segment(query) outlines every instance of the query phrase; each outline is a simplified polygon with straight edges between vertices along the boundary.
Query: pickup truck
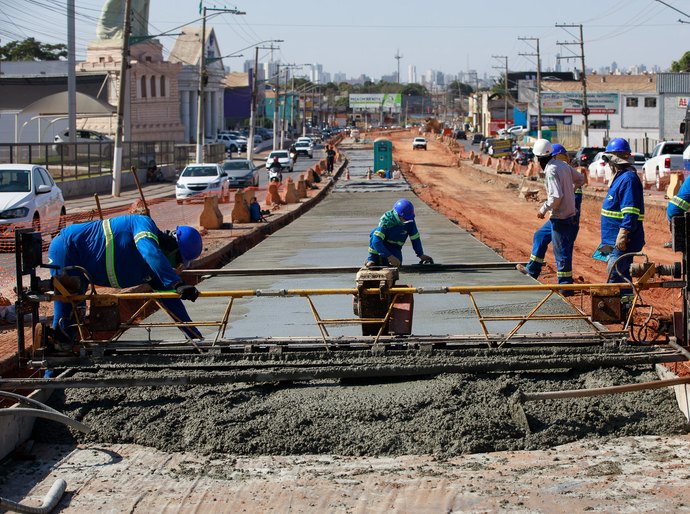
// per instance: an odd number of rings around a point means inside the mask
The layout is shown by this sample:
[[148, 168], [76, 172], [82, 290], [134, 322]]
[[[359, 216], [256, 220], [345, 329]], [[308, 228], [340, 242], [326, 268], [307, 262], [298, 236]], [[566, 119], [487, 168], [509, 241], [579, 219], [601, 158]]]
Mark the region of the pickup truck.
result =
[[413, 139], [412, 148], [413, 150], [420, 149], [427, 150], [427, 142], [425, 138], [423, 137], [418, 137]]
[[650, 188], [653, 184], [658, 191], [663, 191], [669, 180], [669, 175], [672, 170], [676, 170], [680, 171], [684, 169], [683, 157], [683, 153], [685, 146], [683, 142], [679, 141], [664, 141], [657, 144], [652, 153], [650, 158], [646, 161], [642, 168], [642, 184], [645, 189]]

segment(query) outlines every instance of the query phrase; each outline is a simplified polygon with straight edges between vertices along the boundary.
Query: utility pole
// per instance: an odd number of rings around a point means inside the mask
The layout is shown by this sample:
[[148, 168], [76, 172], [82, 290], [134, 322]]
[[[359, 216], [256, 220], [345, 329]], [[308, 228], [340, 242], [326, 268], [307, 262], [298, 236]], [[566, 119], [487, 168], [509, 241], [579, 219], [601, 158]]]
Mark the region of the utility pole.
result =
[[503, 69], [504, 71], [504, 130], [507, 131], [508, 125], [508, 57], [504, 56], [492, 55], [493, 58], [498, 59], [504, 59], [504, 67], [493, 66], [494, 69]]
[[258, 83], [259, 79], [258, 72], [258, 65], [259, 49], [270, 49], [272, 52], [274, 48], [273, 43], [278, 42], [283, 42], [283, 40], [273, 40], [270, 47], [262, 47], [257, 45], [255, 48], [255, 56], [252, 87], [250, 113], [250, 121], [247, 154], [247, 159], [251, 161], [253, 158], [253, 152], [255, 129], [255, 122], [257, 106], [258, 88]]
[[584, 137], [583, 146], [589, 146], [589, 122], [588, 122], [590, 111], [588, 106], [587, 95], [586, 73], [583, 32], [583, 24], [556, 24], [555, 26], [559, 28], [574, 28], [579, 27], [580, 36], [579, 41], [569, 42], [557, 42], [558, 45], [563, 46], [579, 45], [580, 49], [580, 55], [574, 54], [572, 56], [558, 57], [559, 61], [561, 59], [580, 58], [581, 62], [581, 75], [583, 95], [582, 110], [582, 114], [584, 118]]
[[205, 135], [204, 124], [205, 120], [204, 105], [204, 89], [208, 81], [208, 76], [206, 66], [206, 29], [207, 11], [212, 11], [218, 13], [228, 13], [238, 15], [243, 15], [247, 13], [235, 9], [215, 8], [208, 8], [204, 6], [202, 9], [203, 13], [202, 18], [201, 50], [199, 64], [199, 78], [197, 108], [196, 163], [203, 162], [204, 139]]
[[285, 66], [285, 91], [283, 104], [283, 108], [281, 113], [280, 134], [280, 149], [284, 148], [285, 135], [286, 129], [286, 114], [288, 98], [287, 96], [288, 84], [288, 80], [289, 66]]
[[278, 114], [280, 103], [280, 65], [278, 62], [276, 65], [276, 80], [274, 101], [273, 118], [273, 149], [274, 151], [278, 149], [277, 145], [278, 141]]
[[119, 80], [119, 85], [117, 111], [116, 129], [113, 158], [113, 174], [111, 195], [115, 197], [120, 197], [122, 175], [122, 165], [123, 131], [125, 101], [128, 79], [127, 72], [129, 65], [129, 40], [131, 29], [131, 4], [132, 0], [125, 0], [123, 39]]
[[536, 57], [537, 59], [537, 81], [536, 88], [537, 110], [537, 138], [542, 139], [542, 113], [541, 90], [541, 64], [539, 38], [531, 37], [518, 37], [518, 40], [527, 41], [536, 41], [536, 53], [520, 53], [519, 56]]
[[67, 81], [68, 97], [68, 128], [69, 130], [68, 141], [73, 144], [76, 140], [76, 67], [75, 44], [75, 0], [67, 0], [67, 14], [68, 24], [67, 28], [68, 36], [68, 77]]
[[400, 54], [399, 49], [397, 49], [395, 54], [394, 57], [396, 59], [397, 63], [397, 83], [400, 84], [400, 61], [404, 56]]
[[480, 133], [483, 133], [483, 103], [480, 98], [479, 89], [479, 83], [478, 74], [475, 70], [474, 72], [469, 73], [469, 75], [474, 75], [475, 81], [475, 94], [477, 114], [478, 115], [477, 124], [479, 127]]

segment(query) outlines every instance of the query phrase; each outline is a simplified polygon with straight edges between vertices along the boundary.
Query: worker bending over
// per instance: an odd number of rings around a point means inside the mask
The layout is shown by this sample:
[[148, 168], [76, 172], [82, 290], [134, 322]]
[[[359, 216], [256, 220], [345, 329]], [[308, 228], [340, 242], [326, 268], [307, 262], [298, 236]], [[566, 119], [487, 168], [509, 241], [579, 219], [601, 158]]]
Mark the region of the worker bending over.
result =
[[[89, 284], [83, 273], [74, 267], [83, 268], [95, 285], [120, 289], [147, 283], [156, 291], [175, 291], [180, 295], [180, 299], [162, 299], [161, 304], [180, 321], [187, 322], [191, 320], [181, 300], [195, 301], [199, 294], [195, 286], [184, 284], [174, 270], [180, 263], [186, 267], [202, 253], [202, 240], [198, 230], [188, 226], [178, 226], [172, 234], [160, 231], [150, 217], [134, 214], [116, 217], [109, 219], [71, 225], [63, 229], [51, 242], [48, 253], [49, 264], [59, 267], [51, 270], [51, 275], [59, 277], [64, 274], [73, 278], [64, 280], [79, 284], [69, 289], [75, 294], [84, 294]], [[75, 334], [71, 303], [56, 301], [54, 305], [54, 315], [53, 326], [61, 340], [73, 340]], [[200, 332], [194, 327], [181, 327], [182, 331], [190, 338], [201, 338]]]
[[392, 209], [384, 213], [381, 217], [378, 225], [370, 234], [370, 244], [366, 267], [377, 266], [387, 266], [400, 267], [402, 263], [402, 248], [409, 235], [415, 252], [422, 264], [434, 263], [432, 258], [424, 254], [421, 239], [415, 221], [414, 207], [408, 199], [399, 199], [394, 205]]

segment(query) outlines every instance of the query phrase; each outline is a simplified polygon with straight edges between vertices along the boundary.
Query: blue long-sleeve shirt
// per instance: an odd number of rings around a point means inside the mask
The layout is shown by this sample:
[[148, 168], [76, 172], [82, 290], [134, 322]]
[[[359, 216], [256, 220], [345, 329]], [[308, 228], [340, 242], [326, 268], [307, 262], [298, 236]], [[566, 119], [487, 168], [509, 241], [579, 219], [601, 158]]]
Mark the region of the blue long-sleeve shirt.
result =
[[402, 248], [409, 236], [415, 252], [418, 257], [424, 254], [419, 232], [414, 221], [404, 223], [393, 209], [384, 213], [380, 219], [378, 226], [370, 233], [370, 242], [369, 253], [386, 258], [393, 255], [402, 261]]
[[675, 216], [683, 216], [690, 208], [690, 179], [685, 179], [681, 187], [677, 194], [669, 200], [667, 208], [667, 217], [669, 221]]
[[620, 228], [626, 229], [629, 233], [629, 251], [637, 251], [644, 246], [644, 230], [643, 225], [644, 211], [643, 188], [637, 173], [632, 167], [618, 173], [614, 178], [609, 188], [601, 210], [601, 243], [614, 246]]

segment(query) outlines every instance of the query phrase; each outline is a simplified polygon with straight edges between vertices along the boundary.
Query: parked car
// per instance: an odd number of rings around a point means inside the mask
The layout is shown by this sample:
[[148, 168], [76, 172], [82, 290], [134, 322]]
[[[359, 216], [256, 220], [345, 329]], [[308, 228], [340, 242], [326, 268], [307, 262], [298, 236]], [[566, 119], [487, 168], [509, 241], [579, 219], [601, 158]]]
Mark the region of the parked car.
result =
[[176, 199], [178, 204], [182, 204], [184, 200], [189, 200], [196, 196], [204, 197], [202, 196], [214, 195], [219, 197], [219, 202], [224, 203], [229, 201], [229, 183], [227, 174], [220, 165], [213, 163], [188, 164], [181, 173], [176, 185]]
[[577, 166], [589, 167], [597, 153], [604, 151], [604, 148], [596, 146], [591, 147], [584, 147], [579, 149], [575, 155], [574, 161], [574, 165]]
[[644, 153], [634, 153], [632, 154], [634, 161], [633, 165], [639, 170], [640, 172], [642, 167], [648, 159]]
[[253, 186], [258, 187], [260, 182], [259, 171], [252, 161], [244, 159], [233, 159], [224, 161], [222, 167], [228, 178], [230, 188], [237, 188]]
[[427, 150], [427, 142], [425, 138], [423, 137], [415, 137], [412, 143], [412, 149], [415, 150], [420, 149]]
[[310, 142], [306, 141], [300, 141], [298, 140], [295, 144], [295, 148], [297, 155], [307, 155], [310, 159], [313, 158], [313, 146]]
[[54, 151], [61, 155], [74, 157], [74, 152], [75, 146], [77, 155], [85, 155], [90, 154], [94, 156], [111, 157], [114, 143], [113, 139], [101, 133], [90, 130], [78, 129], [76, 132], [75, 145], [65, 144], [69, 142], [69, 129], [66, 129], [54, 136], [54, 143], [52, 147]]
[[601, 151], [597, 153], [588, 167], [588, 172], [589, 178], [594, 179], [602, 179], [606, 181], [610, 179], [612, 172], [610, 167], [606, 161], [602, 157], [605, 151]]
[[656, 145], [650, 157], [643, 165], [642, 182], [645, 189], [654, 185], [658, 191], [662, 191], [668, 182], [670, 172], [673, 170], [684, 170], [683, 153], [685, 146], [682, 141], [663, 141]]
[[9, 245], [4, 247], [14, 248], [14, 228], [24, 228], [33, 227], [34, 230], [55, 235], [65, 226], [65, 220], [66, 212], [62, 192], [44, 167], [32, 164], [0, 164], [0, 240]]
[[457, 130], [455, 134], [455, 139], [462, 140], [467, 140], [467, 135], [465, 131], [466, 130]]
[[275, 150], [277, 151], [270, 152], [266, 160], [266, 164], [265, 165], [266, 169], [269, 169], [275, 157], [277, 156], [282, 167], [284, 171], [290, 172], [294, 170], [294, 163], [287, 150]]
[[485, 138], [483, 134], [479, 134], [477, 133], [472, 136], [471, 145], [479, 145]]

